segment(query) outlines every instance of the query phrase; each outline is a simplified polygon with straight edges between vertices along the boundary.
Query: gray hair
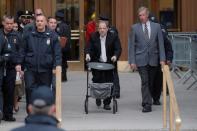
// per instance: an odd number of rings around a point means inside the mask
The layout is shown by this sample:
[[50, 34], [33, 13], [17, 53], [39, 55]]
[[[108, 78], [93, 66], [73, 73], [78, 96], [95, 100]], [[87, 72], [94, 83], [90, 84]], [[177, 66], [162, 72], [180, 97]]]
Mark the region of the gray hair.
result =
[[146, 12], [149, 17], [149, 9], [146, 7], [143, 6], [138, 9], [138, 14], [143, 11], [147, 11]]

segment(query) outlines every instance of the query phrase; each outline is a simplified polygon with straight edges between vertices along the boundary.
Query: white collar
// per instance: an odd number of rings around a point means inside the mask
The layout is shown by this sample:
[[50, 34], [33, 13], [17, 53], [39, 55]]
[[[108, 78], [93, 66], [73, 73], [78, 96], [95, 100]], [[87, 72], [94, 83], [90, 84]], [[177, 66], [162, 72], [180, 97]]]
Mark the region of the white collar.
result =
[[101, 41], [102, 40], [105, 40], [106, 38], [106, 36], [102, 37], [100, 36]]
[[[150, 26], [150, 22], [149, 19], [146, 23], [147, 24], [145, 25]], [[143, 27], [145, 24], [145, 23], [142, 23]]]

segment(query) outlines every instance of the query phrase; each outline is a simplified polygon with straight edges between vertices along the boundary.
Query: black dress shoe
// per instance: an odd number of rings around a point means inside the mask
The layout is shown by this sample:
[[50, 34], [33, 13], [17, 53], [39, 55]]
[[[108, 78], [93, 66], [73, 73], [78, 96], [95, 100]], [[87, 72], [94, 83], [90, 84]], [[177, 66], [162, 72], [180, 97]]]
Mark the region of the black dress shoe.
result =
[[110, 105], [104, 105], [104, 109], [107, 110], [111, 110], [111, 109]]
[[16, 121], [17, 120], [13, 117], [3, 117], [3, 119], [1, 120], [12, 122]]
[[160, 101], [159, 100], [155, 100], [153, 103], [153, 105], [161, 105]]
[[3, 114], [0, 110], [0, 124], [1, 122], [1, 121], [3, 117]]
[[101, 106], [101, 99], [96, 99], [96, 104], [98, 107]]
[[120, 95], [116, 95], [116, 99], [120, 99]]
[[143, 107], [147, 104], [144, 103], [142, 103], [142, 107]]
[[147, 106], [144, 106], [142, 111], [143, 113], [147, 113], [152, 111], [152, 109], [150, 105], [145, 105]]

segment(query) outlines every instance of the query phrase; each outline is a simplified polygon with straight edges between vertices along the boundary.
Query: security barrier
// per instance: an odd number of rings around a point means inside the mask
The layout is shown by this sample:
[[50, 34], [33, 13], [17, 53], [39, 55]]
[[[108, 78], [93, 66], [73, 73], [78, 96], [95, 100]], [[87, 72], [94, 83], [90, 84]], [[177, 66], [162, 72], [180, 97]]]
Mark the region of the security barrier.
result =
[[[197, 69], [197, 65], [196, 61], [197, 57], [196, 53], [197, 51], [197, 34], [195, 33], [170, 33], [169, 35], [171, 40], [174, 53], [174, 55], [172, 67], [173, 67], [172, 70], [180, 79], [178, 82], [184, 81], [183, 82], [184, 85], [190, 78], [194, 78], [194, 82], [186, 88], [189, 89], [197, 82], [197, 74], [196, 76]], [[179, 68], [179, 67], [183, 67], [189, 69], [186, 73], [182, 74]]]

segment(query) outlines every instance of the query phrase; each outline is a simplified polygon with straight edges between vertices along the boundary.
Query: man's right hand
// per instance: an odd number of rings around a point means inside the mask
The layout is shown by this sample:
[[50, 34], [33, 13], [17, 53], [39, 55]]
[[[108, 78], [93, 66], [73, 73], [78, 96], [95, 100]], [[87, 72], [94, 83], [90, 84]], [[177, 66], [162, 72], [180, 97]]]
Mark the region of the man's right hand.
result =
[[91, 59], [89, 54], [88, 54], [86, 54], [86, 59], [85, 59], [88, 63]]
[[130, 68], [133, 70], [137, 70], [137, 68], [136, 64], [130, 64]]
[[2, 56], [2, 60], [5, 62], [8, 62], [10, 59], [10, 55], [9, 54], [5, 54]]

